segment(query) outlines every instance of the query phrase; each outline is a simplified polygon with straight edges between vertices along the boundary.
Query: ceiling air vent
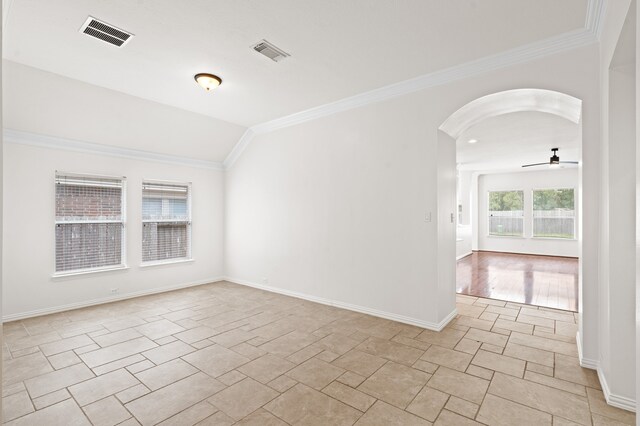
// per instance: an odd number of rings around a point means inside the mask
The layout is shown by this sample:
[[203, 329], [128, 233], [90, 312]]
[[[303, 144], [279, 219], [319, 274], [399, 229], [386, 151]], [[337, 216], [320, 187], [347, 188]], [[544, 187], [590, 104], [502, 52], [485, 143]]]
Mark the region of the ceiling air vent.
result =
[[124, 46], [133, 36], [132, 34], [117, 28], [90, 16], [89, 16], [80, 29], [81, 32], [87, 35], [101, 40], [107, 43], [120, 47]]
[[285, 58], [290, 56], [289, 54], [280, 49], [264, 39], [252, 47], [256, 52], [260, 53], [273, 61], [277, 62]]

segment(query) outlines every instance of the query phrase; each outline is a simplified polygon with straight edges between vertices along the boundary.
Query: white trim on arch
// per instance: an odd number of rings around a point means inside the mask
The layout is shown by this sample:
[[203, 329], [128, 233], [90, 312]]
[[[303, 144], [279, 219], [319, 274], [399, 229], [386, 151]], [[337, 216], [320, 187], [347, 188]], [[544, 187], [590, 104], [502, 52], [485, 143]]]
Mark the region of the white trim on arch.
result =
[[545, 112], [559, 116], [577, 124], [580, 123], [582, 111], [582, 101], [569, 95], [551, 90], [537, 89], [514, 89], [491, 94], [474, 100], [465, 105], [449, 116], [439, 128], [454, 139], [458, 138], [465, 130], [488, 118], [509, 113], [527, 111]]

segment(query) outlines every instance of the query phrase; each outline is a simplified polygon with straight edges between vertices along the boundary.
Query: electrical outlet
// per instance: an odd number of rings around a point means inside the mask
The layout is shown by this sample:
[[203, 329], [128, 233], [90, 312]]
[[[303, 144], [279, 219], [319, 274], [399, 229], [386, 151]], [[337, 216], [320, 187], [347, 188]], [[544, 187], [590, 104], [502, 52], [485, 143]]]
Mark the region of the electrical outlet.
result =
[[111, 288], [110, 290], [111, 294], [115, 294], [118, 293], [119, 289], [120, 288]]
[[425, 222], [431, 222], [432, 220], [432, 216], [431, 212], [427, 212], [429, 213], [426, 213], [425, 218]]

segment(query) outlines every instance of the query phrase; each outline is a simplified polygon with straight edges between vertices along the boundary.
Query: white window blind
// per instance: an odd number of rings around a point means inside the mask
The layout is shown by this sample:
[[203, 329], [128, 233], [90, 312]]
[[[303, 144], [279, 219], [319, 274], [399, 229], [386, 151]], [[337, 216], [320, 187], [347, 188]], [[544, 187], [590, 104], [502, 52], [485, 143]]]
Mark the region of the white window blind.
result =
[[124, 232], [124, 210], [123, 205], [125, 186], [124, 180], [120, 178], [96, 177], [56, 173], [55, 183], [56, 205], [55, 237], [56, 243], [55, 268], [56, 273], [96, 270], [123, 265]]
[[142, 258], [143, 262], [159, 262], [178, 259], [190, 259], [191, 255], [191, 193], [189, 184], [178, 184], [143, 182], [142, 201], [142, 213], [143, 231]]

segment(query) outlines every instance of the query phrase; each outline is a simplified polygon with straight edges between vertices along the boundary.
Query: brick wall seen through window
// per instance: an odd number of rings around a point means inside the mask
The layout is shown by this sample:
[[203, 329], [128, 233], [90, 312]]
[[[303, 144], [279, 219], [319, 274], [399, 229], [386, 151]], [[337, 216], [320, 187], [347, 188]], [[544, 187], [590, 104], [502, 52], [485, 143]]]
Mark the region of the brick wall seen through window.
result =
[[56, 223], [55, 227], [56, 249], [56, 272], [64, 272], [97, 269], [122, 264], [123, 238], [124, 240], [123, 202], [124, 184], [122, 180], [117, 179], [58, 174], [56, 178]]

